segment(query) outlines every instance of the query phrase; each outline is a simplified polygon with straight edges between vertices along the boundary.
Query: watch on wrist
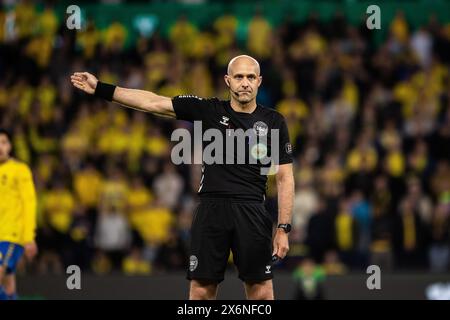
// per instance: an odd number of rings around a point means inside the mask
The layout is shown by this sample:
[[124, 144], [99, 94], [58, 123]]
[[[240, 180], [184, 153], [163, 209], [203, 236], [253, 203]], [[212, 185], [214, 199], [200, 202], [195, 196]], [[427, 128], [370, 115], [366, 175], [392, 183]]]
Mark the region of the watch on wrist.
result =
[[277, 228], [283, 229], [285, 233], [289, 233], [291, 230], [291, 224], [278, 224]]

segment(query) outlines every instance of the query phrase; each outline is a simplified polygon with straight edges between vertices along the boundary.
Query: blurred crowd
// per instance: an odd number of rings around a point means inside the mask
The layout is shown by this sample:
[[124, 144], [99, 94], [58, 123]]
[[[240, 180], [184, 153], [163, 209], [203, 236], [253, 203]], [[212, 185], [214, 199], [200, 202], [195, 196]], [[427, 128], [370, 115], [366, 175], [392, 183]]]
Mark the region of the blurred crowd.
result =
[[[320, 274], [341, 274], [376, 263], [385, 271], [414, 270], [450, 271], [450, 24], [443, 24], [431, 14], [427, 24], [414, 29], [401, 11], [386, 27], [384, 41], [377, 45], [363, 20], [359, 26], [350, 25], [339, 11], [326, 23], [311, 13], [305, 21], [297, 22], [287, 16], [280, 25], [271, 25], [261, 10], [257, 10], [248, 23], [245, 43], [237, 43], [238, 20], [231, 12], [215, 18], [209, 28], [199, 29], [182, 14], [172, 26], [167, 37], [158, 29], [150, 35], [142, 35], [129, 47], [124, 44], [132, 31], [117, 21], [100, 30], [94, 20], [86, 20], [81, 30], [69, 30], [50, 5], [39, 12], [31, 1], [20, 1], [14, 10], [0, 10], [0, 127], [9, 129], [13, 133], [14, 156], [31, 165], [38, 194], [38, 221], [37, 240], [40, 251], [38, 258], [26, 271], [40, 273], [62, 273], [67, 265], [74, 264], [96, 273], [153, 274], [186, 269], [190, 225], [195, 205], [200, 170], [198, 166], [174, 166], [170, 159], [172, 130], [181, 127], [190, 128], [190, 123], [166, 120], [111, 104], [81, 93], [71, 87], [69, 76], [74, 71], [90, 71], [103, 81], [123, 86], [148, 90], [170, 97], [180, 94], [227, 98], [228, 92], [223, 77], [229, 60], [237, 54], [250, 54], [260, 61], [263, 79], [258, 98], [259, 103], [276, 109], [286, 117], [294, 149], [296, 186], [290, 254], [279, 267], [293, 270], [305, 257], [309, 270], [320, 263]], [[277, 210], [275, 181], [272, 175], [268, 184], [267, 207], [276, 221]]]

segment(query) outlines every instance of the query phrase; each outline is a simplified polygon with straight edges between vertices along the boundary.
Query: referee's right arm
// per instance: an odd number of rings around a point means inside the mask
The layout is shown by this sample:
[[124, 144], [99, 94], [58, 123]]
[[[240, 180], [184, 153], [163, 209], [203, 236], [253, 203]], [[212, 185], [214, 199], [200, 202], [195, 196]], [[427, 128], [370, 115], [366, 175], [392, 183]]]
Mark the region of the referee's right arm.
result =
[[77, 88], [89, 94], [93, 94], [107, 100], [115, 102], [125, 106], [131, 108], [141, 111], [152, 113], [160, 116], [174, 118], [176, 117], [172, 103], [172, 99], [167, 97], [157, 95], [157, 94], [147, 91], [135, 89], [129, 89], [111, 85], [100, 82], [95, 76], [87, 72], [75, 72], [71, 77], [72, 84]]

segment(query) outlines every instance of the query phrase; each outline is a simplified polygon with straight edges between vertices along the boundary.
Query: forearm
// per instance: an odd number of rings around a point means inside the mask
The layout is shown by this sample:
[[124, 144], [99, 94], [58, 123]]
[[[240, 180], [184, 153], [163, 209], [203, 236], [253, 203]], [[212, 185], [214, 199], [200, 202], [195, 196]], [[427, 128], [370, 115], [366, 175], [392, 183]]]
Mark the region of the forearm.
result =
[[292, 215], [293, 204], [294, 190], [294, 180], [292, 175], [287, 175], [277, 181], [278, 199], [278, 223], [281, 224], [291, 223]]
[[[277, 175], [278, 206], [278, 224], [291, 224], [294, 190], [294, 182], [291, 164], [281, 165]], [[289, 250], [289, 245], [287, 229], [277, 228], [276, 231], [273, 242], [273, 256], [283, 259]]]

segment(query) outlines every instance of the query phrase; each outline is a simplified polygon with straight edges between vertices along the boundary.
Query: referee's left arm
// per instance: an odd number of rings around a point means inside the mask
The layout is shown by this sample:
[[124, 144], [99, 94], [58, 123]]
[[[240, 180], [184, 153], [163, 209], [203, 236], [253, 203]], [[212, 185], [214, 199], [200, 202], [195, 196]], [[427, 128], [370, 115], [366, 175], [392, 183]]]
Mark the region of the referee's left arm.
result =
[[[278, 198], [278, 224], [290, 224], [291, 222], [293, 205], [294, 189], [293, 167], [292, 163], [280, 164], [276, 175], [276, 179]], [[288, 234], [282, 229], [277, 228], [276, 231], [273, 244], [273, 255], [276, 255], [280, 258], [284, 258], [289, 250]]]

